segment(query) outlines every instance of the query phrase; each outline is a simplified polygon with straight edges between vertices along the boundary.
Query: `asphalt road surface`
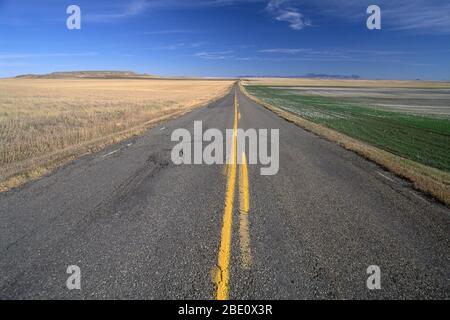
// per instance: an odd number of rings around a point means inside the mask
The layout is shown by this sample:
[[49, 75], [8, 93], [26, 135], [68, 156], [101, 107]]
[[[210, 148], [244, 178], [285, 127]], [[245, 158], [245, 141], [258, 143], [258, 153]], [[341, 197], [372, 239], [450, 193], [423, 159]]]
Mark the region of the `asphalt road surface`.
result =
[[[450, 298], [450, 210], [412, 189], [410, 184], [353, 153], [303, 130], [249, 100], [236, 87], [229, 95], [205, 108], [196, 110], [176, 120], [161, 124], [140, 137], [129, 140], [96, 154], [84, 156], [37, 181], [0, 195], [0, 299], [216, 299], [323, 299]], [[236, 121], [237, 128], [280, 129], [280, 169], [276, 176], [260, 176], [260, 165], [174, 165], [171, 160], [171, 134], [175, 129], [184, 128], [192, 131], [196, 120], [203, 120], [203, 128], [233, 129]], [[67, 267], [77, 265], [81, 271], [81, 290], [67, 290]], [[381, 274], [381, 290], [367, 289], [367, 268], [372, 265], [380, 266]]]

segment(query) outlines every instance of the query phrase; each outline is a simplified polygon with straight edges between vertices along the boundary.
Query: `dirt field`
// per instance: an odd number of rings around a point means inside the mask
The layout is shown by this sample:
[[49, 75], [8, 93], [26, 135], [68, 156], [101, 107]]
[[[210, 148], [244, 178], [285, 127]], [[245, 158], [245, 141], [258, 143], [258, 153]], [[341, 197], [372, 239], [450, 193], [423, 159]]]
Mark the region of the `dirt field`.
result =
[[373, 108], [391, 111], [396, 111], [417, 114], [440, 116], [450, 117], [450, 89], [432, 89], [396, 88], [347, 88], [325, 87], [292, 87], [271, 87], [270, 88], [286, 90], [288, 93], [303, 96], [312, 96], [338, 98], [342, 101], [346, 101], [350, 103], [355, 103]]
[[448, 149], [450, 142], [450, 117], [442, 115], [430, 115], [406, 113], [398, 111], [382, 110], [358, 103], [347, 101], [348, 96], [342, 97], [331, 96], [327, 94], [321, 95], [309, 93], [301, 94], [296, 90], [259, 85], [242, 87], [248, 96], [277, 114], [307, 130], [338, 144], [363, 156], [379, 164], [385, 168], [411, 181], [417, 189], [429, 194], [446, 204], [450, 206], [450, 160]]
[[28, 177], [39, 176], [57, 162], [120, 140], [145, 129], [153, 121], [183, 113], [225, 94], [232, 85], [232, 81], [190, 80], [62, 80], [32, 79], [6, 79], [0, 81], [0, 191], [19, 184]]
[[[450, 140], [450, 94], [448, 89], [446, 96], [442, 93], [443, 89], [369, 89], [346, 89], [315, 88], [311, 90], [297, 87], [248, 86], [248, 91], [253, 95], [270, 104], [290, 111], [308, 120], [325, 126], [405, 158], [442, 170], [450, 172], [450, 159], [448, 151]], [[434, 94], [435, 90], [442, 94]]]
[[435, 88], [450, 89], [450, 82], [438, 82], [416, 81], [381, 80], [345, 80], [333, 79], [329, 80], [298, 78], [250, 78], [243, 81], [243, 85], [257, 85], [280, 86], [296, 86], [319, 87], [352, 87], [383, 88], [381, 87], [390, 88]]

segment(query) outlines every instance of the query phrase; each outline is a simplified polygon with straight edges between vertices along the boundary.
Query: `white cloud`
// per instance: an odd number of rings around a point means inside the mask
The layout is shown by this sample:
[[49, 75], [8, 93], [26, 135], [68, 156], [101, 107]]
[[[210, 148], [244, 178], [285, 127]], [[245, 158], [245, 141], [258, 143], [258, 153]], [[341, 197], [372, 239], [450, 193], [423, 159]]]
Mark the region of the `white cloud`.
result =
[[159, 35], [176, 34], [187, 34], [196, 33], [192, 30], [174, 29], [171, 29], [167, 30], [159, 30], [144, 32], [145, 35]]
[[343, 23], [347, 22], [360, 23], [368, 17], [365, 10], [371, 4], [377, 4], [381, 8], [383, 29], [390, 30], [402, 30], [417, 33], [425, 33], [450, 34], [450, 0], [378, 0], [374, 3], [374, 0], [317, 0], [313, 1], [307, 0], [278, 0], [282, 2], [288, 2], [310, 14], [315, 18], [325, 18], [332, 19], [337, 23]]
[[266, 9], [276, 20], [281, 21], [288, 22], [291, 29], [296, 30], [301, 30], [306, 27], [311, 25], [311, 22], [305, 18], [303, 14], [299, 12], [296, 8], [292, 7], [287, 0], [271, 0], [268, 4]]
[[420, 0], [414, 0], [416, 1], [405, 2], [396, 7], [386, 5], [386, 9], [382, 11], [389, 24], [392, 25], [392, 28], [398, 30], [408, 30], [429, 33], [427, 32], [440, 33], [450, 33], [450, 4], [448, 1], [438, 4], [439, 1], [433, 1], [433, 0], [425, 2]]
[[1, 54], [0, 52], [0, 59], [19, 59], [36, 58], [57, 57], [75, 57], [90, 56], [94, 56], [98, 54], [94, 52], [88, 52], [86, 53], [11, 53]]
[[122, 19], [132, 17], [144, 13], [149, 6], [151, 2], [144, 0], [135, 0], [125, 6], [123, 6], [118, 10], [114, 12], [98, 14], [89, 14], [85, 15], [83, 19], [90, 22], [112, 22], [119, 19]]
[[[231, 6], [240, 3], [262, 2], [267, 0], [135, 0], [130, 3], [123, 5], [124, 0], [120, 0], [120, 5], [113, 12], [96, 14], [86, 14], [84, 20], [91, 22], [113, 22], [117, 20], [128, 18], [142, 14], [147, 11], [182, 9], [187, 9], [211, 7]], [[107, 7], [112, 7], [109, 3]]]
[[167, 45], [155, 46], [156, 47], [145, 48], [148, 50], [168, 50], [187, 49], [191, 49], [200, 47], [206, 44], [204, 43], [206, 42], [179, 42], [181, 43], [176, 43]]
[[[237, 6], [241, 4], [255, 4], [259, 7], [265, 6], [266, 10], [275, 20], [288, 23], [292, 30], [301, 30], [311, 25], [310, 18], [319, 21], [324, 18], [333, 19], [338, 23], [366, 21], [366, 9], [368, 5], [373, 4], [373, 0], [235, 0], [135, 0], [130, 2], [126, 1], [111, 0], [107, 7], [103, 8], [101, 13], [84, 15], [84, 20], [91, 22], [112, 22], [137, 16], [147, 12], [205, 8], [214, 7]], [[450, 0], [377, 0], [377, 4], [382, 8], [383, 28], [394, 30], [401, 30], [425, 33], [438, 33], [445, 34], [450, 33]], [[160, 34], [184, 32], [183, 30], [162, 30]], [[152, 34], [158, 34], [157, 30]]]
[[320, 61], [363, 62], [370, 61], [390, 63], [388, 62], [411, 63], [417, 59], [418, 55], [412, 52], [406, 51], [378, 50], [362, 49], [350, 49], [332, 48], [324, 49], [302, 48], [271, 48], [267, 49], [258, 50], [258, 53], [263, 53], [264, 55], [260, 57], [260, 60], [283, 61]]
[[234, 54], [233, 56], [234, 51], [230, 50], [226, 51], [214, 52], [200, 52], [195, 54], [196, 57], [204, 59], [213, 60], [224, 60], [234, 58]]
[[264, 53], [273, 53], [290, 54], [295, 54], [302, 53], [310, 51], [310, 49], [291, 48], [275, 48], [271, 49], [267, 49], [259, 50], [259, 52]]
[[32, 65], [28, 63], [12, 62], [0, 62], [0, 67], [19, 67], [30, 66]]

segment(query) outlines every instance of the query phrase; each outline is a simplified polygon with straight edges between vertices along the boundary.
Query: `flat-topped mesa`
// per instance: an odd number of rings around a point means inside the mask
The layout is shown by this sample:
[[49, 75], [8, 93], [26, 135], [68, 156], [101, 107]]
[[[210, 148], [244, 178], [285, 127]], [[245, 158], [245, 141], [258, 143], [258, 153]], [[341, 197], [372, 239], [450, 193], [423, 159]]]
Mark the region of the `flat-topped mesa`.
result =
[[106, 79], [129, 78], [147, 78], [152, 77], [151, 75], [138, 73], [130, 71], [72, 71], [68, 72], [55, 72], [47, 74], [32, 74], [20, 75], [15, 78], [45, 79], [80, 78], [94, 78], [96, 79], [101, 78]]

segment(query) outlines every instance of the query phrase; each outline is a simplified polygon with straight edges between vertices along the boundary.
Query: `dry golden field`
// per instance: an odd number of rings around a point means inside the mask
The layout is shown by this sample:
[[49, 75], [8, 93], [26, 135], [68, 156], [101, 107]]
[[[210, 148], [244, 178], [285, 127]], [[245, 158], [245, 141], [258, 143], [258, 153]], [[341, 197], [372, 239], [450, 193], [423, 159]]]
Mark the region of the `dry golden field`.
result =
[[20, 184], [28, 179], [41, 175], [54, 166], [83, 153], [91, 151], [143, 131], [155, 122], [179, 115], [204, 104], [226, 93], [232, 85], [232, 81], [194, 80], [83, 80], [59, 79], [55, 80], [41, 79], [0, 79], [0, 192]]
[[450, 89], [450, 82], [415, 81], [387, 80], [361, 80], [321, 79], [293, 78], [250, 78], [243, 81], [243, 85], [257, 85], [280, 86], [289, 86], [334, 87], [360, 87], [377, 88], [381, 87], [396, 88], [431, 88], [436, 89], [440, 88], [445, 89]]

